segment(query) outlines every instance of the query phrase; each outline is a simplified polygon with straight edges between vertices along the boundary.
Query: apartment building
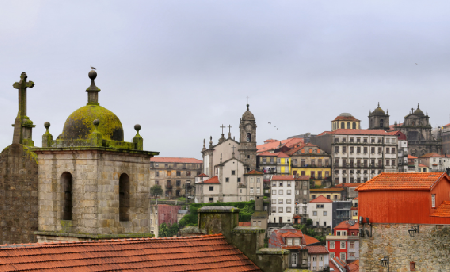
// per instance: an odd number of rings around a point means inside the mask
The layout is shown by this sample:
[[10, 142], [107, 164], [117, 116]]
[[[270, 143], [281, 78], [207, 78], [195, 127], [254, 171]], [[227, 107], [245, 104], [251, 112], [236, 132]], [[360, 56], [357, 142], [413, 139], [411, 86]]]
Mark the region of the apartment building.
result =
[[172, 197], [189, 196], [194, 194], [193, 190], [191, 190], [194, 186], [194, 177], [201, 173], [203, 162], [200, 160], [193, 158], [171, 157], [152, 157], [150, 160], [150, 186], [157, 184], [161, 186], [163, 190], [163, 197], [170, 198]]
[[332, 179], [335, 184], [346, 183], [363, 183], [379, 174], [383, 172], [397, 172], [397, 160], [398, 162], [397, 144], [398, 140], [396, 136], [381, 130], [338, 129], [331, 132], [325, 132], [312, 139], [313, 144], [317, 145], [326, 152], [331, 154], [332, 160]]
[[271, 209], [269, 217], [269, 223], [292, 223], [295, 210], [295, 178], [292, 176], [272, 176], [271, 181]]

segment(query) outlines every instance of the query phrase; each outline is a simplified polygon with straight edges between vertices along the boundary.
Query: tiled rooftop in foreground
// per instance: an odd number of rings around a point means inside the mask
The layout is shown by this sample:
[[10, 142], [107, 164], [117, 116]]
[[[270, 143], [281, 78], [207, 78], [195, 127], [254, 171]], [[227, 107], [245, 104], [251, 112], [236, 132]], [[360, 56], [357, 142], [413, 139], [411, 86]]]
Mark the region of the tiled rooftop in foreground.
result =
[[71, 242], [57, 242], [36, 244], [10, 245], [0, 246], [0, 271], [139, 271], [262, 271], [242, 253], [227, 242], [222, 234], [201, 236], [166, 238], [150, 238]]

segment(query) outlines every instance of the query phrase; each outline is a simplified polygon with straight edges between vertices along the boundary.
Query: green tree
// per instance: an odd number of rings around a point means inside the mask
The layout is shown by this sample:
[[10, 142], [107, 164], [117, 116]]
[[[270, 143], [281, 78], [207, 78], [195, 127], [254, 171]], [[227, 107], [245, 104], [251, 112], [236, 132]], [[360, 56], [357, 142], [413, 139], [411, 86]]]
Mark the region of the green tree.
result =
[[153, 196], [161, 195], [163, 194], [163, 190], [161, 186], [157, 184], [153, 186], [150, 189], [150, 194]]
[[168, 236], [166, 237], [172, 237], [177, 235], [179, 230], [179, 227], [177, 223], [175, 223], [171, 225], [168, 230]]
[[168, 237], [169, 231], [169, 229], [166, 223], [162, 223], [159, 227], [159, 237]]

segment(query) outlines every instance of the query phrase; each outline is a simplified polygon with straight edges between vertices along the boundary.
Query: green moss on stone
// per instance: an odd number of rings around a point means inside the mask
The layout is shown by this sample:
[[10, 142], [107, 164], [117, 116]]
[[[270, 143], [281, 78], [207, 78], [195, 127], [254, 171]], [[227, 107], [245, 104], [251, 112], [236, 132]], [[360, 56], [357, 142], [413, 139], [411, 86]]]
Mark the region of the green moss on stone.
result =
[[38, 158], [36, 153], [35, 153], [29, 148], [24, 145], [22, 145], [23, 149], [31, 159], [33, 159], [36, 163], [37, 165], [38, 163]]

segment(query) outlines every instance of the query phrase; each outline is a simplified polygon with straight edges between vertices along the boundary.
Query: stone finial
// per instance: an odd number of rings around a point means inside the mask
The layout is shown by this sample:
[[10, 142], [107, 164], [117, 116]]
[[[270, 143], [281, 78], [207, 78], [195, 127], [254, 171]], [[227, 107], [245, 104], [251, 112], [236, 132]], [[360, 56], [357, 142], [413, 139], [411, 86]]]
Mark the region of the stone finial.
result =
[[44, 126], [46, 130], [45, 134], [49, 134], [49, 130], [50, 124], [49, 122], [45, 122], [44, 125]]
[[249, 111], [249, 104], [247, 104], [247, 111]]
[[417, 109], [421, 108], [419, 106], [419, 102], [418, 105]]
[[378, 101], [378, 107], [380, 107], [380, 103]]
[[96, 130], [97, 130], [100, 122], [99, 119], [95, 119], [93, 122], [94, 125]]
[[95, 80], [97, 76], [97, 72], [96, 72], [93, 67], [90, 68], [93, 68], [88, 74], [89, 78], [91, 79], [91, 83], [90, 87], [88, 87], [86, 91], [88, 92], [88, 105], [99, 105], [98, 98], [98, 93], [100, 90], [95, 84]]
[[134, 127], [134, 128], [137, 132], [136, 136], [134, 137], [133, 138], [133, 142], [135, 145], [135, 149], [139, 150], [143, 150], [143, 139], [139, 133], [140, 129], [141, 131], [141, 126], [140, 124], [136, 124]]
[[102, 146], [102, 134], [99, 132], [98, 127], [100, 123], [99, 119], [95, 119], [93, 122], [93, 123], [95, 127], [93, 132], [91, 133], [92, 143], [95, 146]]
[[209, 146], [210, 150], [213, 146], [213, 143], [212, 136], [210, 136]]

